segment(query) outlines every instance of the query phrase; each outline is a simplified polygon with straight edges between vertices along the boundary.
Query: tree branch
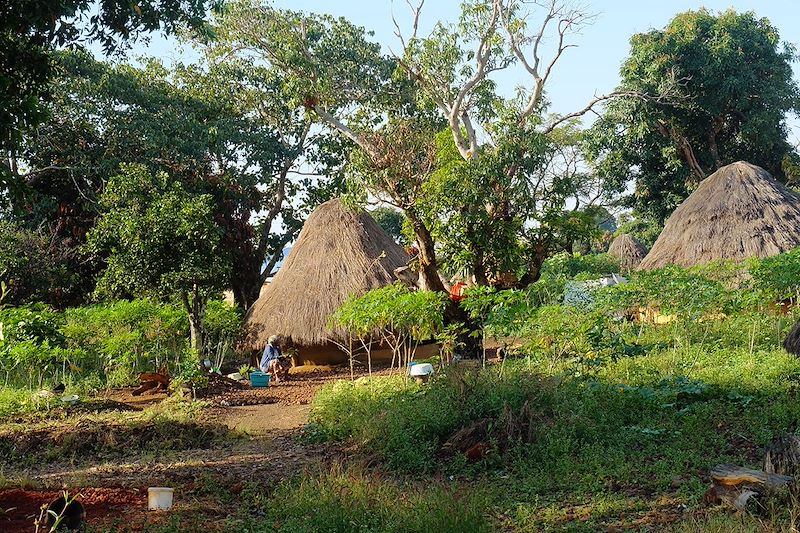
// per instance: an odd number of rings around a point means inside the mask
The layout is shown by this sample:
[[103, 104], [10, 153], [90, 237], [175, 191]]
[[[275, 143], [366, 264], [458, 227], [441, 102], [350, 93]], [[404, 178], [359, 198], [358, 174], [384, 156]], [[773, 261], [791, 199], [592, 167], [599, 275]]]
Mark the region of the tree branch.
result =
[[381, 154], [375, 145], [368, 141], [364, 136], [359, 134], [346, 125], [336, 117], [323, 109], [321, 106], [317, 105], [313, 109], [322, 120], [354, 142], [361, 148], [374, 160], [380, 159]]
[[593, 111], [594, 106], [602, 102], [618, 98], [635, 98], [650, 102], [666, 104], [669, 100], [669, 95], [660, 95], [654, 96], [639, 92], [633, 91], [615, 91], [605, 95], [597, 96], [591, 100], [585, 107], [577, 111], [564, 115], [560, 116], [541, 131], [542, 134], [549, 134], [562, 124], [574, 118], [582, 116], [588, 112]]

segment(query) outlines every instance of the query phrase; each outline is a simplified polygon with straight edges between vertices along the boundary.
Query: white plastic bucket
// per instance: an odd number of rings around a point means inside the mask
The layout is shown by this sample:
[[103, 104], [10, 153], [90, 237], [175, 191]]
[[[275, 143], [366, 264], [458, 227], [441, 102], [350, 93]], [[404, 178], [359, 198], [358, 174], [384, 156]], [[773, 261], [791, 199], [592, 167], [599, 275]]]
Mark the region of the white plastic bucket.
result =
[[413, 377], [418, 377], [431, 375], [433, 372], [433, 366], [429, 363], [418, 363], [410, 367], [409, 371], [409, 375]]
[[171, 508], [173, 501], [174, 489], [165, 487], [150, 487], [148, 490], [148, 510], [166, 510]]

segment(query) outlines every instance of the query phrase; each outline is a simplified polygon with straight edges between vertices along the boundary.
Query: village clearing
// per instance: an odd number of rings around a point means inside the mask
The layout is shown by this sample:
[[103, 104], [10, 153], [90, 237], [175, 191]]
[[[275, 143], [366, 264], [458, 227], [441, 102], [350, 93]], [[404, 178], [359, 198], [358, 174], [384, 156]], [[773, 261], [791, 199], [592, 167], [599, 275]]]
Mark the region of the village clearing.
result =
[[[116, 390], [71, 408], [58, 407], [40, 416], [21, 417], [5, 421], [0, 432], [0, 445], [3, 449], [0, 530], [11, 533], [32, 531], [41, 506], [54, 500], [63, 486], [81, 494], [91, 531], [119, 530], [146, 531], [169, 522], [175, 516], [194, 516], [189, 523], [203, 524], [211, 519], [201, 530], [215, 531], [214, 520], [225, 521], [231, 513], [214, 495], [217, 488], [238, 494], [249, 479], [267, 485], [289, 478], [305, 469], [332, 460], [330, 447], [297, 444], [297, 436], [307, 421], [314, 390], [334, 378], [330, 375], [320, 378], [309, 377], [274, 385], [268, 390], [240, 391], [252, 405], [228, 406], [234, 393], [220, 394], [199, 404], [167, 398], [164, 393], [133, 397], [128, 390]], [[147, 512], [147, 487], [166, 485], [177, 487], [179, 503], [169, 512]]]

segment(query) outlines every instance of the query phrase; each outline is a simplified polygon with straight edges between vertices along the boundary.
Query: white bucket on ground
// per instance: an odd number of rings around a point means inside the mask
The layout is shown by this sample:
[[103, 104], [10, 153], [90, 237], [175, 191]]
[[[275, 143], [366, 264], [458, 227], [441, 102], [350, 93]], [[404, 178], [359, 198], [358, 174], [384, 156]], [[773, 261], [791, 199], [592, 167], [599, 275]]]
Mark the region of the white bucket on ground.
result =
[[166, 510], [171, 508], [173, 501], [174, 489], [165, 487], [148, 487], [148, 510]]
[[433, 372], [433, 366], [429, 363], [421, 363], [412, 365], [409, 370], [409, 375], [413, 377], [418, 377], [431, 375]]

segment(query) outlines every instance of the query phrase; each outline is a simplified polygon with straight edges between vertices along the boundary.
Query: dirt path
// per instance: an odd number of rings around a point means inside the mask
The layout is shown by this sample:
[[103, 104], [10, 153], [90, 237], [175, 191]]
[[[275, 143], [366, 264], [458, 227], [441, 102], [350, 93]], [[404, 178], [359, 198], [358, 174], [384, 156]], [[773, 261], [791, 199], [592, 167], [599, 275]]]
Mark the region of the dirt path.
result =
[[223, 408], [218, 411], [218, 420], [224, 424], [232, 430], [240, 431], [253, 436], [269, 436], [271, 433], [302, 428], [308, 421], [308, 417], [311, 410], [310, 405], [286, 405], [278, 403], [270, 404], [239, 406]]
[[[94, 455], [83, 458], [79, 455], [40, 463], [21, 470], [10, 465], [2, 471], [6, 479], [23, 479], [28, 487], [32, 484], [36, 489], [10, 488], [0, 491], [0, 531], [6, 533], [29, 532], [33, 530], [33, 520], [41, 505], [53, 500], [57, 490], [66, 487], [85, 496], [88, 524], [122, 531], [113, 524], [125, 524], [125, 530], [137, 531], [168, 519], [172, 512], [189, 512], [202, 501], [204, 513], [216, 504], [209, 495], [215, 486], [223, 486], [230, 492], [240, 491], [248, 482], [268, 487], [308, 469], [341, 459], [343, 452], [336, 447], [303, 443], [298, 439], [311, 411], [310, 404], [319, 387], [339, 379], [349, 379], [349, 370], [315, 369], [294, 376], [292, 380], [264, 389], [229, 391], [208, 399], [214, 405], [204, 410], [201, 423], [222, 424], [239, 435], [232, 438], [227, 437], [206, 447], [181, 451], [169, 451], [169, 443], [164, 442], [164, 449], [152, 453], [111, 458]], [[148, 512], [146, 508], [147, 486], [167, 486], [175, 488], [175, 509], [167, 512]], [[162, 399], [164, 395], [131, 396], [128, 390], [110, 392], [104, 397], [139, 410]], [[221, 521], [228, 513], [221, 509], [218, 514]], [[68, 420], [61, 422], [67, 428]]]

